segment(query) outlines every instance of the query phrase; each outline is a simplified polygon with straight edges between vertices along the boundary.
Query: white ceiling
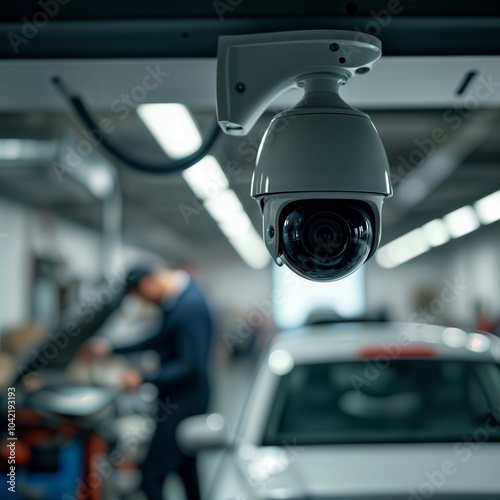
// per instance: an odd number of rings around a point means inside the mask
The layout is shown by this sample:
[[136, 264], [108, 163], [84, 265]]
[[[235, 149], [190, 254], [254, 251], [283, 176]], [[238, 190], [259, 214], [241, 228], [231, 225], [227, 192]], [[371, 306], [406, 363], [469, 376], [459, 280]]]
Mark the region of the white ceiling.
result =
[[[58, 76], [74, 91], [83, 97], [92, 108], [103, 111], [110, 110], [111, 103], [125, 94], [130, 95], [136, 86], [140, 86], [149, 69], [157, 69], [168, 74], [155, 89], [148, 91], [143, 102], [181, 102], [196, 110], [206, 111], [215, 109], [216, 59], [74, 60], [0, 60], [0, 112], [65, 111], [66, 105], [51, 82], [51, 77]], [[477, 78], [471, 82], [471, 87], [463, 97], [455, 94], [468, 71], [477, 71], [482, 77], [494, 82], [500, 82], [500, 56], [474, 57], [382, 57], [368, 74], [354, 77], [342, 90], [343, 97], [354, 107], [369, 109], [446, 108], [462, 102], [464, 97], [470, 95]], [[300, 98], [300, 91], [296, 90], [282, 95], [273, 105], [278, 108], [290, 107]], [[493, 92], [485, 99], [480, 101], [479, 107], [500, 107], [500, 92]]]
[[[368, 110], [384, 142], [392, 169], [397, 168], [399, 154], [406, 158], [415, 147], [415, 140], [429, 137], [435, 127], [442, 127], [450, 136], [448, 157], [453, 157], [453, 144], [464, 144], [460, 136], [478, 135], [474, 147], [462, 155], [460, 164], [454, 165], [449, 176], [421, 204], [402, 216], [395, 197], [387, 202], [384, 232], [386, 238], [391, 238], [486, 194], [500, 186], [500, 135], [499, 131], [500, 85], [500, 57], [383, 57], [367, 75], [357, 76], [342, 89], [342, 95], [350, 105]], [[75, 60], [0, 60], [0, 137], [30, 137], [67, 139], [76, 122], [70, 118], [67, 104], [50, 81], [57, 75], [88, 104], [90, 111], [112, 118], [117, 128], [111, 138], [117, 145], [137, 158], [164, 163], [165, 156], [134, 112], [122, 121], [112, 108], [112, 104], [141, 85], [150, 67], [169, 74], [155, 89], [147, 92], [144, 102], [182, 102], [191, 108], [203, 131], [207, 131], [215, 119], [215, 87], [216, 59]], [[178, 209], [181, 203], [193, 204], [193, 195], [179, 176], [155, 176], [139, 174], [117, 163], [124, 200], [124, 234], [128, 241], [168, 254], [172, 261], [187, 259], [233, 259], [239, 263], [238, 257], [205, 212], [201, 212], [187, 225]], [[100, 207], [96, 200], [69, 181], [60, 184], [55, 177], [49, 163], [32, 162], [10, 168], [0, 162], [0, 188], [0, 196], [8, 196], [33, 205], [46, 207], [86, 224], [99, 227]], [[241, 175], [230, 178], [230, 182], [256, 226], [260, 229], [260, 218], [257, 206], [249, 196], [250, 182], [255, 158], [245, 152], [269, 123], [270, 115], [266, 113], [247, 137], [222, 137], [214, 151], [222, 163], [235, 160], [242, 166]], [[459, 130], [452, 130], [444, 118], [446, 111], [468, 103], [476, 104], [492, 116], [484, 116], [482, 111], [473, 114]], [[279, 97], [272, 107], [280, 109], [293, 105], [301, 96], [298, 90]], [[471, 70], [478, 73], [462, 96], [455, 95], [464, 78]], [[481, 93], [485, 98], [475, 99], [478, 90], [482, 88], [481, 79], [492, 82], [492, 92]], [[400, 215], [391, 222], [390, 212]]]

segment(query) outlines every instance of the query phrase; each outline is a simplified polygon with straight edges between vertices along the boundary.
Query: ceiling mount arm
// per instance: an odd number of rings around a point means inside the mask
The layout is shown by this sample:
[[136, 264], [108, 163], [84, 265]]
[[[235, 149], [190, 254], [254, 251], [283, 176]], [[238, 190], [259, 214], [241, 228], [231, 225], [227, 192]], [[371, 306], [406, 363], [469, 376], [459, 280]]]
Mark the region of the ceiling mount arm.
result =
[[291, 88], [300, 86], [301, 76], [315, 74], [335, 75], [346, 82], [352, 75], [368, 73], [372, 66], [381, 56], [381, 43], [377, 38], [360, 32], [333, 30], [285, 32], [249, 35], [223, 36], [219, 38], [217, 77], [217, 111], [219, 124], [225, 133], [232, 135], [246, 135], [255, 124], [258, 119], [278, 95]]

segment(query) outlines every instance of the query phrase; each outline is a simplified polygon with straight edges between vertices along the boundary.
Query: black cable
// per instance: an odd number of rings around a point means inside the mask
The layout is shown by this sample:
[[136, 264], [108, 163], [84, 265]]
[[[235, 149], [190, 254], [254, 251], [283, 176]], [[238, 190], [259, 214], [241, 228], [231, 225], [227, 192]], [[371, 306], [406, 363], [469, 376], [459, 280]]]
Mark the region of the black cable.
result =
[[190, 155], [178, 160], [172, 160], [165, 164], [149, 164], [134, 158], [130, 157], [109, 141], [104, 132], [102, 132], [80, 97], [72, 94], [62, 81], [60, 77], [56, 76], [52, 78], [52, 82], [68, 102], [75, 113], [83, 124], [88, 135], [101, 147], [121, 162], [133, 169], [148, 173], [157, 174], [173, 173], [181, 171], [195, 164], [208, 154], [214, 144], [222, 131], [217, 124], [198, 150]]

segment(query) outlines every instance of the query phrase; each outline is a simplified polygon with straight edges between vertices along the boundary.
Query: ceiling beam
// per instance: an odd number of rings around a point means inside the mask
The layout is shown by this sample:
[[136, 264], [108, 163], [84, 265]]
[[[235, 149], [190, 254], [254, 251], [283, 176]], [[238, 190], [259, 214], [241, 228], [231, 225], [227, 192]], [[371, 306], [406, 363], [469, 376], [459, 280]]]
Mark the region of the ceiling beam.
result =
[[218, 17], [121, 20], [106, 19], [92, 20], [60, 20], [57, 16], [38, 28], [27, 28], [31, 18], [28, 14], [26, 22], [0, 22], [0, 59], [121, 58], [215, 57], [219, 35], [314, 29], [346, 29], [375, 34], [382, 40], [384, 55], [395, 56], [465, 55], [500, 55], [500, 8], [488, 16], [439, 16], [432, 17], [400, 15], [393, 15], [387, 22], [378, 20], [376, 12], [367, 16], [342, 16], [327, 14], [320, 16], [303, 15], [299, 16], [255, 17], [238, 18], [229, 16], [222, 22]]

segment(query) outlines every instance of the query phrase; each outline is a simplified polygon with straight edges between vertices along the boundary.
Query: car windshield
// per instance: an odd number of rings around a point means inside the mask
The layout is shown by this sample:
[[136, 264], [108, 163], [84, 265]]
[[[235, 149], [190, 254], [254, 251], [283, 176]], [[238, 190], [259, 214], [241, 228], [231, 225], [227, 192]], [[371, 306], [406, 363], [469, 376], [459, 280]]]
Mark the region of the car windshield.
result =
[[298, 365], [289, 373], [281, 378], [264, 436], [264, 445], [281, 445], [285, 442], [296, 442], [302, 444], [427, 442], [444, 442], [465, 440], [500, 441], [500, 366], [494, 363], [441, 360], [397, 359], [384, 366], [366, 361]]

